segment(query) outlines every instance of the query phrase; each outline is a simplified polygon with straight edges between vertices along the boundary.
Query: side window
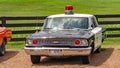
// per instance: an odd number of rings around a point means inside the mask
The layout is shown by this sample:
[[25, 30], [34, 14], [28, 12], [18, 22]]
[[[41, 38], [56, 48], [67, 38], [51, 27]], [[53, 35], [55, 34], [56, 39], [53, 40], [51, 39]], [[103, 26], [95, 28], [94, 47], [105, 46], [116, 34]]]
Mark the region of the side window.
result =
[[94, 17], [92, 18], [91, 19], [92, 23], [91, 27], [93, 28], [97, 27], [96, 21]]

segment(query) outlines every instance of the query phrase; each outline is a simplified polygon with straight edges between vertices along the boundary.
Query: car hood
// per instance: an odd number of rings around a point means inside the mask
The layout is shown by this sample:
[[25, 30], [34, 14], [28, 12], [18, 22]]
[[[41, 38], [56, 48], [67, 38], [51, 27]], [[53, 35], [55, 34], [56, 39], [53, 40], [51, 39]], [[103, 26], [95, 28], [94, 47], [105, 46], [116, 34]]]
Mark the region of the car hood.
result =
[[37, 32], [28, 37], [29, 38], [88, 38], [93, 35], [90, 30], [85, 31], [83, 30], [42, 30], [44, 31]]

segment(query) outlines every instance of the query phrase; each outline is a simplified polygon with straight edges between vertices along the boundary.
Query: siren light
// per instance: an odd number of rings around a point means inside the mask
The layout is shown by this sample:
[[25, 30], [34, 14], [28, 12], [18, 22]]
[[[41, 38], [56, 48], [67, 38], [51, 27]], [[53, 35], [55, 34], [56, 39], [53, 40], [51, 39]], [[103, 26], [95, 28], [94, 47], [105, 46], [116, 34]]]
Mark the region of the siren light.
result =
[[65, 8], [66, 12], [65, 10], [65, 14], [74, 14], [73, 10], [73, 6], [71, 5], [66, 5]]
[[73, 6], [72, 5], [68, 5], [64, 8], [67, 10], [73, 10]]

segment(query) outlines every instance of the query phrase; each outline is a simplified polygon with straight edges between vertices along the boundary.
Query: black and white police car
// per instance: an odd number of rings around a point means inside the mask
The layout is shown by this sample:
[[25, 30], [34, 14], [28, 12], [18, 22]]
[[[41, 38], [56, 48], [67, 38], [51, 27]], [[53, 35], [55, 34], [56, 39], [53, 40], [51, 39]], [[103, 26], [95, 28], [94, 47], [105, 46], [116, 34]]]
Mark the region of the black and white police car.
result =
[[69, 5], [65, 7], [66, 11], [65, 14], [60, 14], [48, 16], [45, 20], [42, 30], [33, 34], [26, 38], [26, 42], [25, 49], [26, 53], [30, 55], [31, 60], [33, 64], [38, 63], [39, 63], [42, 56], [58, 57], [67, 56], [81, 56], [82, 63], [85, 64], [89, 64], [90, 62], [90, 55], [95, 52], [98, 53], [99, 53], [101, 48], [101, 44], [104, 39], [103, 37], [104, 33], [105, 32], [103, 27], [98, 26], [98, 23], [95, 16], [94, 15], [86, 14], [74, 14], [73, 11], [73, 6]]

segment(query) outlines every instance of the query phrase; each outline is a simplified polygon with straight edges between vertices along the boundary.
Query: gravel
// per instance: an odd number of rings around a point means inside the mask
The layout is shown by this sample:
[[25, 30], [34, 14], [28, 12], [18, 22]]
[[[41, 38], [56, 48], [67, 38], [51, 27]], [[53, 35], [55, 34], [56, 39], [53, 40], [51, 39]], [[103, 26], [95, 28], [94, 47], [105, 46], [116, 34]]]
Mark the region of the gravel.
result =
[[107, 49], [98, 54], [93, 54], [91, 59], [91, 63], [86, 65], [85, 65], [81, 63], [81, 59], [80, 57], [76, 57], [62, 58], [56, 58], [58, 59], [54, 58], [46, 57], [42, 57], [41, 63], [37, 64], [33, 64], [31, 63], [29, 55], [28, 55], [23, 51], [25, 50], [16, 50], [18, 51], [12, 50], [7, 50], [6, 54], [4, 55], [6, 56], [1, 56], [0, 59], [0, 68], [120, 68], [120, 51], [118, 49], [114, 48], [105, 48]]

